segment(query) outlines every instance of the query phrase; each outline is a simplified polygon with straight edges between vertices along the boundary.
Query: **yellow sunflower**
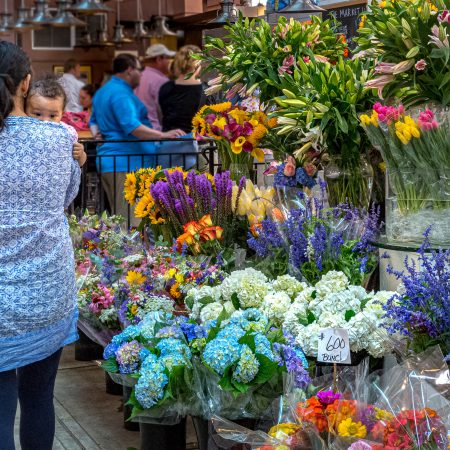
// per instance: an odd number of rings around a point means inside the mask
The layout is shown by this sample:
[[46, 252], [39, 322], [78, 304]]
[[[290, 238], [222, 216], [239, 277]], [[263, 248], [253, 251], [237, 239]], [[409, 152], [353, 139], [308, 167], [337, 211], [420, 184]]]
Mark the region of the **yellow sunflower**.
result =
[[[220, 113], [226, 111], [232, 107], [232, 106], [231, 102], [224, 102], [222, 103], [213, 105], [209, 105], [209, 109], [213, 110], [215, 112]], [[201, 111], [203, 112], [202, 109]]]
[[264, 125], [260, 124], [258, 124], [254, 129], [252, 133], [248, 138], [248, 141], [255, 147], [256, 147], [261, 139], [266, 135], [268, 130], [267, 129]]
[[152, 211], [155, 207], [155, 204], [153, 199], [150, 193], [148, 192], [140, 199], [136, 206], [134, 213], [136, 218], [145, 218], [149, 216]]
[[125, 199], [130, 205], [134, 205], [136, 197], [136, 182], [137, 182], [135, 173], [129, 173], [126, 175], [126, 179], [124, 185], [124, 191]]

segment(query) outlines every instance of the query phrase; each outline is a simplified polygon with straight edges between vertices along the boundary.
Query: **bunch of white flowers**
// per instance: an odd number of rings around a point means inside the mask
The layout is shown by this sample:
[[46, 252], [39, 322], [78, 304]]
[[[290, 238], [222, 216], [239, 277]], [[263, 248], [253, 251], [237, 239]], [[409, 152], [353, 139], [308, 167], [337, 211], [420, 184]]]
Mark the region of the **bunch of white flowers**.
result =
[[291, 299], [289, 295], [285, 292], [271, 292], [265, 296], [262, 304], [260, 309], [266, 317], [277, 325], [281, 325], [285, 316], [291, 305]]
[[309, 286], [306, 283], [298, 281], [297, 279], [289, 275], [283, 275], [278, 277], [274, 282], [273, 280], [272, 286], [273, 290], [277, 292], [284, 292], [293, 300], [301, 292]]
[[252, 268], [249, 268], [232, 272], [228, 278], [226, 278], [220, 286], [222, 295], [223, 301], [229, 301], [233, 300], [233, 295], [236, 294], [240, 307], [244, 309], [254, 307], [258, 308], [262, 303], [266, 294], [269, 292], [270, 285], [266, 276], [262, 273]]
[[350, 286], [347, 277], [341, 272], [332, 271], [322, 277], [314, 288], [307, 288], [298, 295], [287, 311], [283, 321], [284, 329], [294, 335], [297, 342], [308, 356], [316, 358], [318, 349], [318, 335], [321, 329], [328, 328], [343, 328], [348, 330], [351, 351], [356, 352], [364, 350], [374, 357], [380, 357], [392, 351], [391, 339], [383, 327], [386, 322], [383, 318], [384, 313], [382, 307], [394, 293], [390, 292], [368, 293], [361, 286]]

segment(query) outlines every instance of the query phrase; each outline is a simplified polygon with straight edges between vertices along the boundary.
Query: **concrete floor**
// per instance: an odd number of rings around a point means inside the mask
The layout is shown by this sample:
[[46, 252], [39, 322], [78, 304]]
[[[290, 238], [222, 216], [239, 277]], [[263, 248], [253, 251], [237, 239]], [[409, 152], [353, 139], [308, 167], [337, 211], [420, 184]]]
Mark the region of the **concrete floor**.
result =
[[[139, 432], [124, 430], [123, 423], [122, 397], [111, 395], [105, 393], [105, 373], [95, 362], [80, 362], [74, 360], [74, 344], [64, 349], [57, 376], [55, 391], [56, 433], [53, 450], [126, 450], [139, 448]], [[188, 420], [187, 441], [187, 449], [192, 450], [197, 448], [196, 438], [192, 423]], [[16, 448], [20, 450], [18, 434], [19, 412], [16, 421]]]

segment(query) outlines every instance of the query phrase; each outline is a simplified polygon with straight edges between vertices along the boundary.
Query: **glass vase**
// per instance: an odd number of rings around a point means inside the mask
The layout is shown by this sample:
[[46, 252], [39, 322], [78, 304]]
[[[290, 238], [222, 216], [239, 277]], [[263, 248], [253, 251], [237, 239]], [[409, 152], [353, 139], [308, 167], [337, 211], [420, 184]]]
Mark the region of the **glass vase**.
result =
[[279, 209], [283, 212], [285, 218], [291, 209], [305, 209], [304, 203], [302, 198], [303, 188], [301, 187], [279, 186], [275, 186], [276, 191], [277, 205]]
[[356, 163], [344, 165], [341, 156], [331, 157], [330, 161], [324, 170], [324, 176], [327, 186], [328, 201], [330, 206], [335, 206], [342, 203], [347, 202], [354, 206], [367, 209], [370, 201], [374, 174], [373, 169], [366, 159], [362, 154]]
[[431, 244], [448, 246], [450, 242], [450, 168], [434, 169], [430, 167], [419, 169], [388, 170], [386, 176], [386, 237], [390, 241], [421, 244], [423, 240], [425, 231], [431, 226], [429, 238]]
[[242, 177], [245, 177], [246, 179], [250, 179], [250, 168], [248, 163], [239, 163], [231, 162], [228, 169], [230, 172], [230, 178], [238, 184]]

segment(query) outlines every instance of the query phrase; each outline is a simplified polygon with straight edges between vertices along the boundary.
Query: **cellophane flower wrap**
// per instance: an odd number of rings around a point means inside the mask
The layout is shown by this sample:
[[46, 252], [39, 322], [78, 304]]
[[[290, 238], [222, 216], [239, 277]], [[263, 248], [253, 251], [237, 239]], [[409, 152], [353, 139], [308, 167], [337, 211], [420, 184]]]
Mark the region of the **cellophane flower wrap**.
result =
[[129, 258], [133, 260], [142, 260], [144, 256], [138, 233], [127, 234], [121, 228], [123, 218], [115, 216], [107, 217], [104, 213], [101, 217], [85, 214], [79, 221], [73, 217], [71, 221], [72, 236], [77, 236], [74, 240], [78, 291], [77, 298], [80, 315], [78, 325], [81, 330], [90, 338], [101, 345], [105, 346], [112, 336], [120, 330], [118, 307], [120, 303], [119, 288], [119, 280], [123, 272], [123, 261]]
[[287, 213], [263, 220], [248, 238], [248, 246], [255, 251], [259, 261], [256, 266], [267, 274], [282, 275], [288, 272], [304, 279], [310, 283], [315, 283], [321, 276], [332, 270], [343, 271], [352, 284], [363, 284], [377, 264], [375, 248], [370, 243], [379, 233], [379, 212], [373, 207], [370, 213], [345, 203], [329, 209], [324, 208], [324, 194], [319, 198], [308, 198], [301, 192], [298, 197], [302, 207], [291, 208]]
[[206, 330], [184, 317], [178, 317], [162, 312], [153, 312], [146, 315], [138, 325], [130, 325], [121, 333], [115, 336], [105, 349], [103, 368], [111, 374], [114, 380], [128, 386], [133, 386], [129, 404], [133, 407], [131, 419], [135, 421], [170, 425], [177, 423], [188, 414], [202, 415], [200, 398], [198, 394], [201, 390], [193, 370], [191, 350], [189, 346], [189, 339], [206, 337]]
[[442, 353], [436, 348], [426, 354], [416, 355], [386, 370], [368, 374], [368, 360], [364, 361], [357, 367], [345, 368], [339, 372], [336, 386], [337, 390], [326, 388], [304, 401], [298, 402], [296, 406], [297, 422], [313, 425], [331, 449], [340, 450], [390, 450], [402, 448], [407, 449], [446, 449], [448, 444], [447, 431], [450, 416], [449, 401], [445, 397], [450, 392], [445, 382], [448, 372]]
[[272, 414], [271, 407], [272, 401], [283, 393], [283, 373], [293, 373], [297, 387], [304, 390], [309, 383], [308, 364], [301, 348], [295, 344], [290, 336], [285, 336], [279, 328], [270, 327], [268, 319], [259, 310], [251, 308], [244, 311], [238, 311], [229, 316], [225, 310], [217, 320], [208, 323], [209, 330], [207, 338], [202, 343], [197, 369], [204, 385], [204, 401], [209, 414], [216, 414], [230, 419], [247, 418], [261, 418]]

